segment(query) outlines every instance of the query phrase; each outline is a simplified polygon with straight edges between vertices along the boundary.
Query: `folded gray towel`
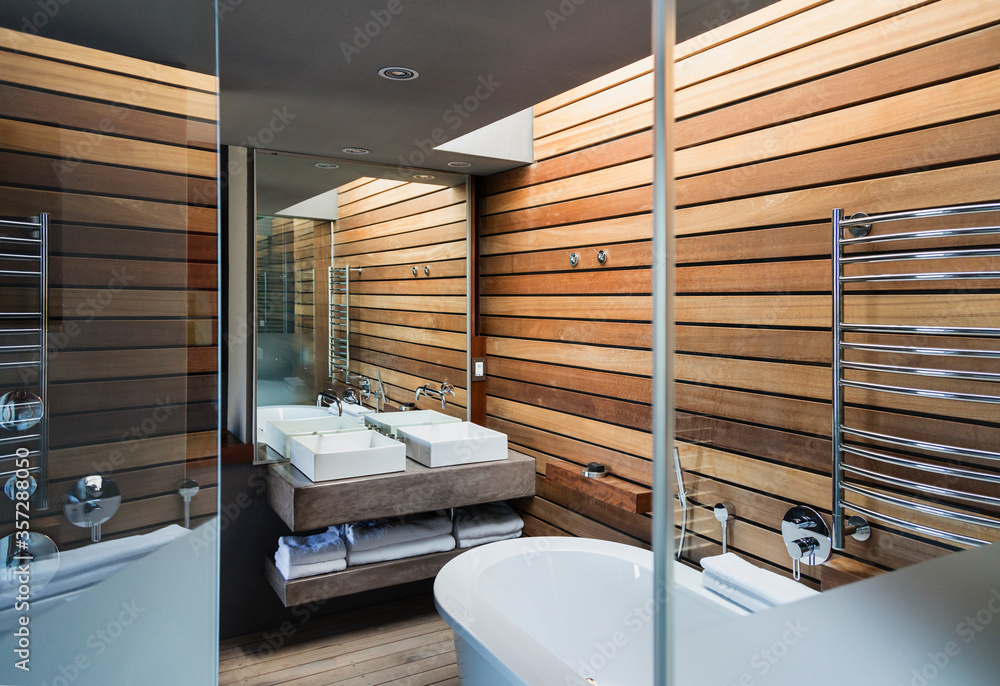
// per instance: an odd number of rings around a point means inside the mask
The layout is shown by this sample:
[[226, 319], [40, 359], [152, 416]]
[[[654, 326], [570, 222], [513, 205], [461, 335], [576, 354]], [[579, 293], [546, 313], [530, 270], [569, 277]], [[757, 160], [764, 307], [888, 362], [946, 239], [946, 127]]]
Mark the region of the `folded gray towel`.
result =
[[508, 503], [500, 501], [491, 503], [459, 508], [455, 509], [454, 524], [454, 536], [459, 540], [503, 535], [512, 533], [523, 528], [523, 521]]
[[327, 562], [346, 558], [346, 546], [340, 535], [334, 531], [327, 531], [322, 533], [304, 537], [294, 536], [284, 536], [279, 539], [279, 551], [283, 549], [287, 550], [287, 558], [291, 566]]
[[354, 566], [436, 553], [449, 551], [455, 548], [456, 542], [453, 536], [448, 533], [440, 536], [414, 541], [406, 541], [365, 551], [352, 550], [348, 552], [347, 561], [348, 566]]
[[436, 511], [411, 515], [358, 522], [343, 525], [343, 534], [348, 551], [361, 552], [400, 543], [423, 540], [451, 533], [452, 523], [446, 511]]
[[522, 530], [518, 529], [512, 533], [481, 537], [471, 538], [464, 538], [456, 539], [457, 547], [463, 549], [510, 539], [519, 538], [522, 534]]

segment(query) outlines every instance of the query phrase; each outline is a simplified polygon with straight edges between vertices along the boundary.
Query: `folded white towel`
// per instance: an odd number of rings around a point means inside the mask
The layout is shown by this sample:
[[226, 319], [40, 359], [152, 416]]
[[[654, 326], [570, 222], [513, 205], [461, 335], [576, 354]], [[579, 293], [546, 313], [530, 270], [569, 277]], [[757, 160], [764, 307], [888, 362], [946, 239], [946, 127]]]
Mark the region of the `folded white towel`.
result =
[[734, 601], [751, 611], [756, 611], [810, 597], [819, 593], [804, 585], [770, 571], [758, 567], [742, 559], [733, 552], [722, 555], [703, 558], [700, 565], [706, 570], [702, 575], [703, 584], [708, 588]]
[[457, 539], [479, 538], [513, 533], [523, 528], [523, 521], [508, 503], [502, 501], [466, 507], [456, 508], [454, 518], [454, 533]]
[[463, 549], [490, 543], [517, 538], [522, 535], [522, 530], [519, 529], [512, 533], [490, 536], [470, 538], [462, 538], [456, 539], [457, 547]]
[[456, 544], [454, 537], [448, 533], [437, 537], [414, 541], [409, 541], [363, 551], [349, 550], [347, 556], [347, 565], [354, 566], [398, 559], [439, 552], [445, 552], [454, 549]]
[[288, 559], [291, 565], [311, 564], [342, 559], [346, 556], [346, 546], [338, 532], [329, 530], [322, 533], [305, 537], [295, 536], [284, 536], [279, 538], [279, 550], [286, 550]]
[[360, 552], [407, 542], [424, 540], [451, 533], [452, 524], [445, 510], [397, 517], [358, 522], [343, 525], [343, 534], [348, 551]]
[[281, 555], [280, 549], [275, 555], [275, 561], [277, 569], [286, 580], [290, 580], [300, 578], [341, 571], [345, 569], [347, 565], [347, 561], [343, 558], [336, 560], [311, 564], [289, 565], [287, 555]]

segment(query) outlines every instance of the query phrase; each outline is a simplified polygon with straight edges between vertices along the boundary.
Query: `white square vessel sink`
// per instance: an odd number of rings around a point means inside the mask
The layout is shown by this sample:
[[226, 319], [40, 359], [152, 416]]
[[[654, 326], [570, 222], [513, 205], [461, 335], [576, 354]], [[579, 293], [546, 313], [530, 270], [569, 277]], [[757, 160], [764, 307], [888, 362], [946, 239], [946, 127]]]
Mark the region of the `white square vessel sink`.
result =
[[265, 441], [272, 449], [285, 458], [290, 457], [290, 439], [294, 436], [303, 436], [317, 434], [337, 433], [347, 431], [361, 431], [365, 428], [347, 418], [326, 415], [322, 417], [268, 422], [265, 429]]
[[398, 438], [400, 436], [399, 431], [402, 427], [448, 423], [459, 423], [463, 420], [432, 410], [414, 410], [402, 412], [389, 412], [366, 414], [364, 418], [365, 423], [390, 436]]
[[309, 405], [274, 405], [257, 407], [257, 443], [266, 443], [266, 429], [268, 422], [277, 421], [283, 421], [310, 418], [326, 417], [329, 413], [326, 408]]
[[405, 446], [401, 443], [372, 431], [362, 430], [342, 433], [293, 437], [290, 442], [291, 448], [291, 463], [313, 482], [318, 482], [403, 471], [406, 463]]
[[469, 422], [403, 427], [399, 429], [400, 435], [406, 446], [406, 456], [428, 467], [437, 467], [503, 460], [507, 458], [507, 435]]

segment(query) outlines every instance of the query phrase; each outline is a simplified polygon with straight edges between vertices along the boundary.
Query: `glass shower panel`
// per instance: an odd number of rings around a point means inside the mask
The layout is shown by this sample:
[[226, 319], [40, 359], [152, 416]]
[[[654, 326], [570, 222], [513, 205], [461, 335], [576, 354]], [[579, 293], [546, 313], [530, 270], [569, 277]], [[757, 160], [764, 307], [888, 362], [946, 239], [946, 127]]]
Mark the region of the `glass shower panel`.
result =
[[52, 3], [52, 7], [14, 0], [3, 4], [0, 21], [0, 58], [4, 63], [0, 99], [0, 481], [5, 488], [0, 500], [0, 683], [21, 686], [61, 685], [212, 684], [217, 682], [219, 420], [217, 83], [215, 60], [215, 2], [187, 1], [183, 14], [166, 5], [96, 23], [108, 3]]
[[[325, 368], [325, 360], [316, 360], [315, 332], [316, 324], [315, 301], [316, 287], [324, 288], [325, 276], [317, 282], [315, 264], [315, 225], [321, 223], [311, 220], [274, 217], [258, 217], [256, 230], [257, 292], [257, 406], [313, 404], [319, 392], [316, 387], [317, 363]], [[325, 327], [327, 323], [322, 317], [318, 325]]]

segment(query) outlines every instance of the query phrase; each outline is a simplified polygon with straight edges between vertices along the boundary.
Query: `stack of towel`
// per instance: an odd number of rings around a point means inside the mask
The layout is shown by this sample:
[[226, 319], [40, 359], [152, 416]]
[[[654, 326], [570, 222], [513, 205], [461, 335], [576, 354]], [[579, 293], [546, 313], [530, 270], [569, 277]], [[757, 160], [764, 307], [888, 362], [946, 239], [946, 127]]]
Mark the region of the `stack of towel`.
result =
[[346, 568], [346, 555], [347, 551], [344, 541], [338, 532], [329, 530], [320, 534], [302, 537], [292, 536], [284, 536], [279, 539], [279, 547], [275, 554], [275, 562], [278, 570], [286, 580], [340, 571]]
[[465, 548], [520, 537], [524, 523], [520, 516], [504, 501], [455, 509], [453, 534], [459, 548]]
[[455, 546], [455, 538], [451, 535], [452, 523], [446, 511], [433, 512], [351, 523], [330, 530], [341, 530], [346, 546], [348, 567], [452, 550]]
[[792, 580], [751, 564], [732, 552], [721, 555], [703, 558], [700, 563], [704, 570], [702, 580], [705, 587], [721, 595], [754, 612], [816, 595], [816, 591]]

